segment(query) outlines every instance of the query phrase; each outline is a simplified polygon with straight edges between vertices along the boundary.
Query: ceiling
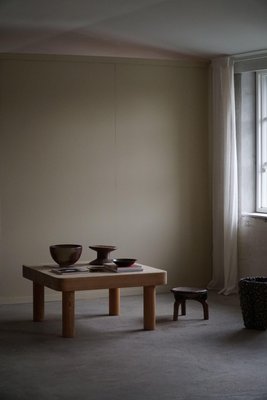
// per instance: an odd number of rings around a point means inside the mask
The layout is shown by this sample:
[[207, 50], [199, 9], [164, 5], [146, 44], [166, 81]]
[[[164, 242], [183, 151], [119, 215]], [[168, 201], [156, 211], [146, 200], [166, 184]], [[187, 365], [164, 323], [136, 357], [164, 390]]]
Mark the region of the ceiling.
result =
[[0, 0], [0, 53], [29, 53], [93, 55], [159, 58], [167, 58], [172, 59], [184, 57], [192, 57], [200, 59], [209, 59], [222, 55], [229, 55], [267, 49], [267, 0], [71, 0]]

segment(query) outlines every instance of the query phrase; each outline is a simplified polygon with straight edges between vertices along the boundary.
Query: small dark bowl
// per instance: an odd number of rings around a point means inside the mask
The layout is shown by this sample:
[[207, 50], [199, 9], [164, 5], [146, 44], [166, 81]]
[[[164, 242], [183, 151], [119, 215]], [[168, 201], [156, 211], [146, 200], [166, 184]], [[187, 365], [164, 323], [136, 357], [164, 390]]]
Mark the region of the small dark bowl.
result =
[[73, 244], [59, 244], [57, 245], [52, 245], [49, 247], [51, 256], [56, 263], [60, 265], [60, 267], [67, 267], [76, 263], [79, 259], [81, 255], [82, 251], [82, 247], [81, 245]]
[[112, 260], [114, 264], [115, 263], [118, 267], [129, 267], [135, 263], [136, 261], [136, 259], [126, 258], [117, 258]]

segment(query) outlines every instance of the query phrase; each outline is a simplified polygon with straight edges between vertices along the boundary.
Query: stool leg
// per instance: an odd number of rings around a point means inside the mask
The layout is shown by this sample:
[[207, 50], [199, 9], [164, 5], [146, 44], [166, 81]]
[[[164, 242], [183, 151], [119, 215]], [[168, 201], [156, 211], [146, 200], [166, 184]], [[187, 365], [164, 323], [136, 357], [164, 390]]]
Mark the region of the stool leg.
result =
[[184, 299], [181, 303], [181, 315], [186, 315], [186, 302]]
[[178, 317], [178, 309], [179, 305], [175, 300], [174, 304], [173, 319], [173, 321], [177, 321]]
[[209, 313], [208, 302], [207, 304], [206, 300], [200, 300], [201, 303], [203, 307], [204, 319], [207, 320], [209, 319]]

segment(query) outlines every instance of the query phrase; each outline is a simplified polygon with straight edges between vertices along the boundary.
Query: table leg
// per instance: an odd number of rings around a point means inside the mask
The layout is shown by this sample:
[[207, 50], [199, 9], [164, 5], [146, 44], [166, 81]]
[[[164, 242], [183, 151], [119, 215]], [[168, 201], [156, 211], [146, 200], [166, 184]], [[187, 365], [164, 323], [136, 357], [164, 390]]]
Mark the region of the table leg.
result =
[[38, 322], [43, 320], [44, 318], [44, 286], [37, 283], [33, 282], [33, 321]]
[[75, 292], [73, 291], [70, 291], [66, 292], [62, 292], [62, 336], [66, 338], [69, 338], [74, 337], [74, 319], [75, 297]]
[[109, 315], [119, 315], [120, 313], [120, 289], [118, 288], [112, 288], [110, 289], [109, 290]]
[[155, 303], [156, 303], [155, 299], [156, 289], [155, 291], [155, 286], [144, 286], [143, 300], [144, 310], [144, 329], [147, 330], [154, 330], [155, 328]]

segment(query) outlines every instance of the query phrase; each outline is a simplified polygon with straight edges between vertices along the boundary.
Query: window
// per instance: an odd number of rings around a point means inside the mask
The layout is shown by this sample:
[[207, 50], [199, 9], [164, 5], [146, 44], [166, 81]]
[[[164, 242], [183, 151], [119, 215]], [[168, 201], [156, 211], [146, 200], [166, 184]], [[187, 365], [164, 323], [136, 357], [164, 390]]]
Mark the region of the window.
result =
[[267, 55], [258, 59], [249, 59], [243, 62], [237, 62], [235, 66], [235, 87], [237, 134], [238, 158], [239, 202], [239, 208], [242, 215], [251, 215], [266, 219], [267, 209]]
[[264, 70], [256, 73], [256, 93], [257, 97], [256, 104], [256, 212], [267, 213], [267, 70]]

